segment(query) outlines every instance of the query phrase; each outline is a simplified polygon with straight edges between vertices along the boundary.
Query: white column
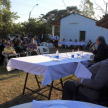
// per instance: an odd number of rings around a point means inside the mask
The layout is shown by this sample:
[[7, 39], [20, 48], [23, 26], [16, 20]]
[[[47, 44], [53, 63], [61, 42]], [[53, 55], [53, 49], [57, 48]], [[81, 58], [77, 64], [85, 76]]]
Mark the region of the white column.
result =
[[54, 37], [54, 31], [55, 27], [56, 26], [52, 25], [52, 34]]

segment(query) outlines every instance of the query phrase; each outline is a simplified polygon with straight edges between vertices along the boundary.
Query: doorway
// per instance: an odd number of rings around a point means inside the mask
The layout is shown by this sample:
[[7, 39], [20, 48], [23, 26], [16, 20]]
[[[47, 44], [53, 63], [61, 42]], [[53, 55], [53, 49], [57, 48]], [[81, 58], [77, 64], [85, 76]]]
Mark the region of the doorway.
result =
[[84, 40], [85, 42], [85, 37], [86, 31], [80, 31], [80, 40]]

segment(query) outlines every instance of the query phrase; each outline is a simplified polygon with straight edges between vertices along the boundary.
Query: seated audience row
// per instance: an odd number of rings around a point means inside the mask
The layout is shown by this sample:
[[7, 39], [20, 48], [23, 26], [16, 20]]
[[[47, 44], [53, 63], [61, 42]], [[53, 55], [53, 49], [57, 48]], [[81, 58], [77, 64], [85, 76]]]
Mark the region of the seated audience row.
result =
[[[16, 37], [16, 38], [13, 39], [13, 42], [12, 40], [8, 41], [4, 40], [6, 39], [2, 40], [2, 42], [0, 46], [0, 64], [3, 65], [4, 58], [6, 58], [2, 55], [2, 51], [5, 55], [8, 55], [8, 57], [11, 53], [11, 57], [16, 57], [17, 54], [15, 53], [19, 53], [21, 57], [23, 57], [27, 55], [27, 51], [30, 51], [31, 53], [31, 55], [37, 55], [38, 54], [38, 50], [37, 43], [38, 42], [39, 45], [40, 43], [39, 39], [37, 38], [38, 41], [35, 43], [34, 44], [35, 41], [33, 37], [30, 42], [30, 44], [27, 39], [28, 38], [23, 38], [23, 43], [22, 41], [22, 40], [21, 40]], [[8, 58], [10, 58], [9, 56]]]

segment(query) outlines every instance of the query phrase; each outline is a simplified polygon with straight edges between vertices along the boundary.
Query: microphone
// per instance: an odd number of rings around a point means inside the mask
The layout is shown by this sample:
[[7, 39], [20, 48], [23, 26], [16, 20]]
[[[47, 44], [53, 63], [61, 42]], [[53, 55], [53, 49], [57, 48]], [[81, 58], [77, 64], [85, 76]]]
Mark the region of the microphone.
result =
[[96, 43], [97, 42], [93, 43], [90, 47], [90, 48], [94, 47], [92, 46], [96, 44]]

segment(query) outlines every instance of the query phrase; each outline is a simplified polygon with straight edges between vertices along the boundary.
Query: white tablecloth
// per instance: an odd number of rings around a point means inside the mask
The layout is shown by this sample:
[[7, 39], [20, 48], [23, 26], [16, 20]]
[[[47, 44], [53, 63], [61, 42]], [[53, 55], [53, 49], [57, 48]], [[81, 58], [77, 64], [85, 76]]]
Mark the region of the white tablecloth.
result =
[[51, 58], [55, 55], [42, 55], [34, 56], [22, 57], [9, 59], [11, 60], [9, 61], [7, 66], [7, 70], [10, 71], [16, 68], [16, 69], [23, 70], [23, 71], [37, 75], [43, 75], [44, 77], [42, 82], [42, 86], [48, 85], [49, 84], [53, 81], [64, 77], [74, 73], [76, 69], [77, 65], [76, 61], [77, 62], [82, 62], [80, 61], [86, 62], [85, 64], [89, 63], [89, 59], [85, 58], [78, 59], [74, 58], [76, 59], [66, 58], [72, 55], [70, 54], [72, 53], [61, 53], [63, 54], [59, 54], [60, 58], [60, 60], [56, 60], [53, 58]]
[[67, 45], [69, 48], [71, 45], [75, 45], [76, 47], [76, 45], [83, 46], [83, 45], [87, 46], [87, 43], [83, 42], [58, 42], [58, 44], [65, 45]]
[[[71, 101], [72, 102], [76, 102], [76, 104], [85, 104], [86, 108], [87, 108], [87, 106], [91, 108], [107, 108], [105, 107], [94, 104], [85, 102]], [[15, 106], [9, 108], [33, 108], [33, 104], [34, 103], [31, 102], [27, 103]], [[44, 101], [39, 101], [42, 102], [50, 102], [54, 100], [46, 100]], [[71, 108], [75, 108], [77, 107], [73, 107], [73, 104]], [[66, 102], [65, 99], [64, 102]], [[82, 108], [81, 105], [80, 108]], [[62, 101], [63, 101], [63, 100], [62, 99]], [[67, 100], [67, 102], [68, 102], [68, 101]]]

